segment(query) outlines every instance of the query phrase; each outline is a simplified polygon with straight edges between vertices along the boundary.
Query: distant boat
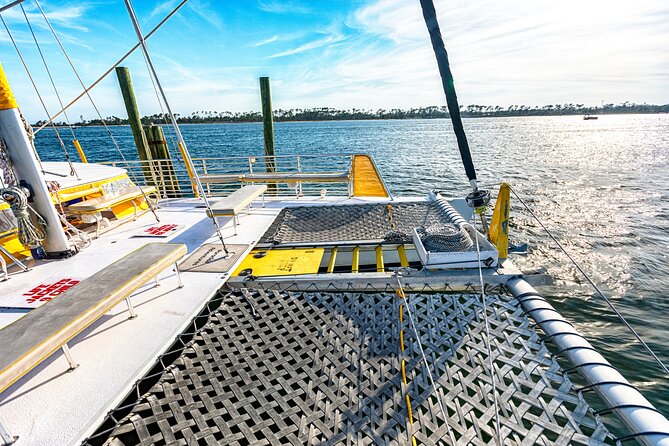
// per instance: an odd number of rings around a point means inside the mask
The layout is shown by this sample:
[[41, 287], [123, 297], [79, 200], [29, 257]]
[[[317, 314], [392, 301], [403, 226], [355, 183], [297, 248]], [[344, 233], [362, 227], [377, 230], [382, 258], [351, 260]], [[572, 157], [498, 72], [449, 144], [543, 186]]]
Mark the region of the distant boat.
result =
[[596, 120], [599, 118], [596, 116], [594, 116], [587, 114], [583, 116], [583, 120]]

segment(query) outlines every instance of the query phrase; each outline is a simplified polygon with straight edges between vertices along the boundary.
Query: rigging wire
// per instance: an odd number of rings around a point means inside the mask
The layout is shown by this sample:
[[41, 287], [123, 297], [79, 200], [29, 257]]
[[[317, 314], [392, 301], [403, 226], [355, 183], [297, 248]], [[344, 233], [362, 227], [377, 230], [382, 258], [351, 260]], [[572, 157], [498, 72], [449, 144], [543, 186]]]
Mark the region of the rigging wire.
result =
[[[3, 16], [0, 13], [0, 20], [3, 24], [22, 64], [31, 82], [40, 102], [48, 117], [49, 113], [37, 86], [17, 44]], [[19, 111], [20, 116], [29, 139], [34, 154], [40, 166], [40, 170], [44, 173], [44, 170], [41, 161], [34, 144], [34, 135], [35, 133], [30, 125], [26, 121]], [[62, 146], [63, 143], [58, 131], [52, 121], [48, 124], [50, 124], [54, 130]]]
[[398, 284], [398, 291], [404, 298], [411, 325], [427, 372], [428, 377], [436, 398], [446, 426], [449, 437], [453, 445], [456, 445], [457, 443], [448, 421], [448, 414], [445, 409], [439, 392], [436, 385], [424, 350], [422, 344], [412, 313], [409, 300], [407, 296], [404, 292], [400, 277], [400, 270], [397, 270], [395, 274]]
[[[491, 382], [492, 386], [493, 402], [495, 413], [495, 429], [497, 442], [498, 446], [502, 446], [504, 444], [502, 439], [499, 415], [499, 408], [497, 387], [496, 383], [490, 332], [490, 324], [487, 311], [487, 299], [485, 291], [485, 285], [482, 271], [480, 246], [478, 238], [478, 232], [474, 226], [475, 235], [474, 236], [477, 253], [479, 277], [481, 288], [481, 297], [482, 309], [484, 317], [485, 331], [485, 336], [484, 341], [488, 355]], [[483, 215], [479, 214], [481, 217], [481, 223], [484, 224]], [[474, 220], [476, 217], [476, 213], [474, 213]]]
[[[151, 76], [149, 76], [158, 102], [159, 107], [161, 111], [161, 116], [165, 125], [169, 127], [169, 122], [164, 109], [162, 100], [161, 100], [154, 78]], [[167, 132], [170, 138], [170, 142], [175, 149], [177, 146], [172, 132]], [[148, 71], [150, 71], [150, 67], [145, 58], [145, 63]], [[176, 150], [177, 154], [180, 150]], [[169, 150], [169, 144], [168, 146], [168, 152]]]
[[614, 305], [611, 300], [607, 297], [564, 247], [518, 194], [512, 186], [510, 189], [514, 195], [524, 207], [562, 251], [576, 268], [590, 284], [596, 292], [606, 303], [619, 319], [631, 332], [634, 336], [642, 345], [645, 349], [654, 359], [664, 372], [669, 376], [669, 369], [637, 332]]
[[[77, 99], [81, 97], [85, 94], [88, 98], [96, 113], [101, 121], [103, 126], [124, 163], [126, 166], [128, 162], [119, 145], [108, 126], [106, 121], [89, 92], [89, 91], [92, 86], [87, 89], [83, 81], [53, 27], [47, 16], [38, 1], [39, 0], [34, 0], [44, 19], [73, 71], [84, 91]], [[139, 189], [147, 205], [155, 217], [156, 221], [160, 221], [155, 209], [148, 198], [143, 188], [140, 185]], [[65, 113], [65, 110], [75, 102], [71, 102], [68, 106], [63, 108], [59, 113], [50, 118], [52, 120], [61, 113]], [[99, 82], [100, 78], [96, 83]]]
[[200, 193], [206, 207], [207, 213], [210, 217], [217, 236], [221, 242], [225, 253], [227, 257], [231, 256], [223, 237], [218, 223], [213, 213], [204, 188], [200, 180], [199, 175], [195, 169], [187, 147], [182, 135], [175, 117], [172, 111], [153, 64], [149, 53], [145, 38], [142, 33], [134, 10], [132, 5], [131, 0], [124, 0], [127, 9], [134, 27], [140, 45], [146, 62], [149, 67], [149, 73], [155, 80], [156, 85], [160, 92], [174, 129], [178, 142], [182, 145], [184, 156], [184, 162], [190, 166], [197, 188]]
[[[63, 104], [50, 70], [38, 41], [23, 5], [22, 3], [20, 7], [34, 41], [37, 49], [54, 90], [56, 96], [62, 109]], [[62, 140], [58, 131], [56, 129], [56, 134], [64, 154], [66, 160], [70, 168], [70, 174], [80, 180], [80, 178], [74, 167], [66, 146]], [[76, 136], [73, 129], [67, 114], [64, 114], [68, 126], [72, 135], [73, 140], [76, 140]], [[49, 114], [45, 107], [45, 111], [48, 118]]]
[[[34, 132], [37, 133], [47, 126], [57, 117], [64, 112], [85, 95], [86, 95], [115, 69], [119, 65], [137, 49], [141, 46], [138, 42], [97, 79], [88, 87], [83, 86], [84, 90], [76, 97], [72, 100], [61, 110], [49, 118], [47, 122], [37, 128]], [[181, 7], [189, 0], [183, 0], [156, 25], [144, 38], [145, 40], [152, 36], [162, 25], [181, 9]], [[56, 34], [38, 2], [35, 0], [36, 4], [47, 21], [52, 33]], [[60, 45], [62, 50], [62, 45]]]

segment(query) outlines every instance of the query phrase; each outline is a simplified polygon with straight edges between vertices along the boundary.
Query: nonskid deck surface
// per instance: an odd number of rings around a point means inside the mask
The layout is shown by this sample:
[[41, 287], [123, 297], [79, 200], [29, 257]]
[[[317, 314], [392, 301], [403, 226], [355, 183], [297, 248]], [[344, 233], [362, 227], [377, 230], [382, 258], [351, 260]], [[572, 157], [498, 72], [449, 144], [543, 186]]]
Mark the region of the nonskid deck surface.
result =
[[[409, 306], [394, 293], [286, 292], [242, 289], [223, 293], [200, 330], [185, 334], [187, 343], [178, 342], [165, 356], [174, 362], [140, 381], [133, 392], [108, 418], [86, 444], [128, 445], [133, 444], [319, 445], [334, 444], [410, 445], [414, 436], [418, 444], [493, 444], [498, 434], [505, 444], [609, 444], [612, 438], [542, 342], [516, 300], [504, 295], [487, 296], [496, 389], [493, 393], [481, 298], [475, 294], [409, 294]], [[432, 388], [408, 312], [412, 313], [438, 393]], [[495, 432], [495, 400], [499, 406], [500, 433]], [[446, 417], [438, 407], [440, 399], [447, 413]]]

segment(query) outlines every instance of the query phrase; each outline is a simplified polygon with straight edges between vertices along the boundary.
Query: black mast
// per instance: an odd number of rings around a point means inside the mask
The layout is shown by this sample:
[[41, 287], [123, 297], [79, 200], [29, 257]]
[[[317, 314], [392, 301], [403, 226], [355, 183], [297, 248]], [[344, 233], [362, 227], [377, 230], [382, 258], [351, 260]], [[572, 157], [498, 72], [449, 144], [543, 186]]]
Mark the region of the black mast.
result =
[[428, 29], [435, 54], [447, 102], [449, 113], [457, 140], [458, 146], [467, 176], [474, 191], [478, 190], [476, 173], [468, 143], [463, 126], [460, 114], [459, 107], [452, 74], [449, 65], [448, 56], [439, 27], [433, 0], [420, 0], [424, 18]]

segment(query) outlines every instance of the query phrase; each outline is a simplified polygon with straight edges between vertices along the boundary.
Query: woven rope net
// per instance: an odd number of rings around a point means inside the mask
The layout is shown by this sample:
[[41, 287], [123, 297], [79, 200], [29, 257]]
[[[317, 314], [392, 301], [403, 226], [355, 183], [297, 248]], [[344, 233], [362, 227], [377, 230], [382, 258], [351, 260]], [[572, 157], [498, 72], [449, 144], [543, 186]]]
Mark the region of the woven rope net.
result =
[[[171, 354], [171, 363], [139, 383], [135, 394], [113, 412], [86, 444], [128, 445], [133, 444], [322, 445], [406, 445], [413, 435], [418, 444], [451, 444], [449, 429], [458, 444], [486, 445], [495, 443], [494, 407], [487, 350], [484, 341], [480, 296], [467, 294], [411, 294], [409, 303], [425, 353], [447, 412], [446, 418], [440, 411], [412, 330], [404, 323], [402, 355], [400, 344], [399, 298], [394, 294], [324, 292], [296, 293], [242, 289], [224, 294], [221, 305], [205, 316], [207, 321]], [[611, 436], [552, 357], [515, 300], [501, 294], [488, 296], [491, 337], [502, 438], [507, 445], [594, 445], [611, 443]], [[401, 356], [406, 360], [406, 383], [401, 374]], [[407, 398], [411, 403], [413, 424], [408, 419]]]
[[423, 226], [427, 227], [436, 224], [452, 223], [444, 209], [435, 202], [420, 201], [422, 202], [401, 202], [390, 205], [381, 203], [331, 206], [314, 206], [290, 207], [282, 210], [261, 239], [259, 243], [296, 243], [381, 240], [396, 242], [410, 242], [413, 228]]

